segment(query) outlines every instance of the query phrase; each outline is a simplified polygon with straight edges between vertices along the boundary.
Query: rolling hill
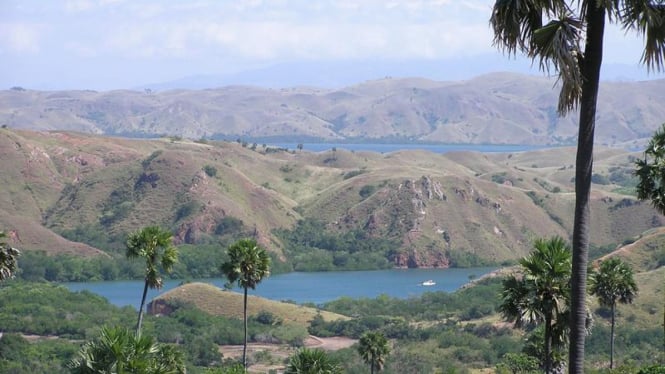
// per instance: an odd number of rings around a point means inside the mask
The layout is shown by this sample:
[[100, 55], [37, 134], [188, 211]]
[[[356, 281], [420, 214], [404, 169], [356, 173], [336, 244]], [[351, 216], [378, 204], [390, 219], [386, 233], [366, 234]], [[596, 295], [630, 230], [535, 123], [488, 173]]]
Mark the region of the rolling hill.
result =
[[[169, 314], [169, 302], [183, 302], [188, 303], [209, 314], [241, 319], [243, 315], [243, 294], [220, 289], [213, 285], [195, 282], [182, 285], [163, 294], [152, 300], [148, 306], [148, 311], [153, 314]], [[247, 312], [248, 316], [254, 316], [263, 311], [268, 311], [283, 321], [301, 325], [306, 327], [313, 318], [320, 314], [325, 321], [346, 320], [350, 317], [306, 306], [270, 300], [252, 295], [248, 295]]]
[[[10, 232], [10, 241], [18, 248], [56, 253], [100, 254], [93, 239], [115, 237], [120, 246], [129, 232], [153, 223], [173, 230], [177, 244], [215, 243], [221, 237], [253, 236], [283, 261], [292, 262], [298, 255], [277, 231], [294, 229], [299, 221], [321, 222], [321, 230], [332, 235], [351, 235], [366, 243], [385, 239], [392, 243], [388, 251], [372, 254], [372, 247], [355, 256], [381, 255], [395, 267], [439, 267], [511, 262], [529, 252], [533, 237], [559, 235], [568, 238], [572, 231], [574, 198], [572, 181], [574, 153], [569, 147], [498, 155], [467, 152], [440, 154], [417, 151], [406, 151], [383, 154], [340, 150], [320, 152], [294, 151], [229, 142], [196, 142], [174, 139], [134, 140], [64, 132], [40, 132], [0, 129], [0, 227]], [[619, 149], [601, 148], [595, 153], [597, 181], [593, 188], [591, 242], [596, 247], [613, 247], [665, 222], [651, 206], [623, 193], [632, 175], [633, 155]], [[67, 241], [77, 231], [87, 244]], [[329, 251], [330, 261], [337, 261]]]
[[[573, 144], [578, 133], [575, 113], [560, 119], [556, 113], [558, 92], [553, 80], [531, 76], [506, 73], [494, 73], [468, 80], [440, 82], [416, 78], [374, 80], [339, 89], [322, 89], [306, 87], [271, 89], [246, 86], [233, 86], [203, 90], [168, 90], [159, 92], [122, 90], [102, 92], [90, 91], [33, 91], [18, 87], [0, 92], [0, 125], [18, 129], [75, 131], [97, 134], [149, 137], [165, 135], [180, 136], [192, 139], [209, 138], [312, 141], [407, 141], [479, 144]], [[621, 144], [633, 146], [643, 144], [665, 119], [665, 106], [660, 98], [665, 88], [665, 79], [639, 82], [603, 82], [600, 91], [596, 132], [596, 142], [611, 145]]]

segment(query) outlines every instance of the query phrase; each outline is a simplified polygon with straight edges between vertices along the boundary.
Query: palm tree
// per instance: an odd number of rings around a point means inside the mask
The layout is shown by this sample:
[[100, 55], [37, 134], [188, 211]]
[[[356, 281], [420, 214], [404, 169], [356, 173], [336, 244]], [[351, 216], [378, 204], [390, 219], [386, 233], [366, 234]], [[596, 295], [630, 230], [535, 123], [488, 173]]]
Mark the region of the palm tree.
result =
[[3, 240], [6, 236], [6, 232], [0, 232], [0, 281], [13, 277], [16, 271], [17, 267], [17, 259], [20, 255], [20, 251], [17, 249], [12, 247]]
[[270, 259], [266, 251], [258, 245], [254, 239], [241, 239], [227, 248], [228, 260], [221, 265], [221, 269], [228, 281], [229, 285], [235, 283], [244, 290], [243, 308], [244, 330], [244, 338], [243, 355], [242, 359], [243, 367], [247, 368], [246, 356], [247, 344], [247, 297], [249, 288], [254, 289], [263, 279], [269, 275]]
[[625, 304], [631, 304], [637, 293], [638, 289], [633, 276], [633, 272], [630, 266], [618, 258], [614, 257], [602, 262], [597, 271], [592, 271], [589, 279], [591, 295], [596, 295], [601, 305], [611, 307], [611, 313], [610, 369], [613, 368], [615, 330], [615, 314], [617, 302]]
[[570, 289], [571, 259], [570, 249], [563, 239], [559, 237], [553, 237], [549, 239], [537, 239], [534, 243], [534, 251], [528, 256], [519, 261], [523, 276], [519, 278], [512, 276], [506, 279], [503, 284], [502, 302], [499, 309], [505, 319], [513, 323], [517, 326], [544, 324], [544, 368], [546, 373], [550, 373], [552, 369], [552, 345], [555, 338], [555, 331], [556, 323], [561, 321], [568, 308], [568, 301]]
[[383, 334], [376, 332], [369, 332], [362, 335], [359, 341], [358, 352], [365, 363], [370, 365], [371, 372], [372, 374], [376, 371], [381, 371], [384, 366], [386, 357], [389, 353], [389, 348], [387, 340]]
[[71, 373], [76, 374], [111, 373], [124, 374], [184, 374], [186, 370], [182, 353], [173, 346], [156, 343], [151, 337], [143, 337], [135, 335], [125, 328], [116, 327], [112, 328], [103, 327], [99, 337], [83, 345], [77, 355], [67, 365]]
[[295, 354], [290, 357], [288, 365], [285, 371], [285, 374], [342, 374], [342, 368], [333, 360], [329, 356], [323, 349], [313, 349], [303, 348], [298, 350]]
[[170, 272], [173, 266], [177, 261], [177, 250], [172, 244], [172, 237], [171, 233], [156, 226], [150, 226], [129, 235], [126, 245], [126, 257], [131, 258], [142, 257], [146, 260], [145, 280], [136, 328], [136, 335], [140, 336], [145, 304], [148, 288], [155, 289], [159, 289], [163, 286], [163, 281], [159, 273], [159, 265], [165, 272]]
[[[665, 123], [656, 131], [644, 152], [644, 160], [638, 160], [636, 163], [636, 174], [639, 180], [637, 187], [637, 197], [641, 200], [650, 200], [655, 208], [661, 213], [665, 213]], [[665, 305], [663, 311], [663, 332], [665, 337]], [[663, 350], [665, 353], [665, 338], [663, 340]]]
[[608, 1], [580, 0], [576, 1], [554, 0], [496, 0], [490, 20], [494, 33], [494, 44], [509, 54], [516, 54], [518, 49], [534, 60], [538, 59], [541, 70], [557, 72], [561, 88], [557, 112], [562, 116], [579, 106], [578, 140], [576, 157], [574, 226], [572, 242], [573, 247], [570, 350], [569, 355], [569, 373], [583, 373], [586, 314], [586, 277], [588, 258], [590, 215], [589, 203], [593, 165], [593, 149], [596, 109], [603, 50], [603, 37], [606, 18], [621, 25], [626, 31], [633, 31], [645, 37], [646, 41], [641, 60], [649, 70], [662, 70], [665, 60], [665, 3], [661, 0], [618, 0]]

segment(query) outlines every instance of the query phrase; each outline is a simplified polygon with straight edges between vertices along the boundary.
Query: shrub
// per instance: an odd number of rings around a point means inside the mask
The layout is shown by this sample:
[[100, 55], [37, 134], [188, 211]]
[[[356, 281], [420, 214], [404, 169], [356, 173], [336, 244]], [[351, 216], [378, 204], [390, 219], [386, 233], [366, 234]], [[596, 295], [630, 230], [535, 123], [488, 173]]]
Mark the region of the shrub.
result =
[[209, 165], [205, 165], [203, 168], [204, 172], [210, 177], [215, 177], [217, 174], [217, 169], [213, 166]]
[[362, 170], [353, 170], [344, 174], [343, 179], [346, 180], [354, 177], [364, 173], [366, 171]]
[[196, 201], [191, 201], [184, 204], [176, 211], [175, 220], [176, 222], [188, 217], [194, 214], [199, 212], [201, 208], [201, 204]]
[[608, 177], [601, 174], [595, 173], [592, 175], [591, 181], [595, 184], [606, 185], [610, 184], [610, 181]]
[[359, 194], [362, 199], [365, 199], [370, 196], [376, 191], [376, 187], [372, 185], [365, 185], [359, 190]]

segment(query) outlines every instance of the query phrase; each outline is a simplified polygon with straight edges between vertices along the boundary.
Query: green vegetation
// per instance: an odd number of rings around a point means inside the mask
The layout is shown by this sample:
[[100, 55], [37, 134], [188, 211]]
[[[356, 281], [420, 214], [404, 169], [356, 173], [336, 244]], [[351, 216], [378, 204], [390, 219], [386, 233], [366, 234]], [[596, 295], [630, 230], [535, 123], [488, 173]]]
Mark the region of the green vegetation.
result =
[[611, 307], [611, 325], [610, 348], [610, 369], [613, 369], [614, 357], [615, 323], [616, 309], [617, 303], [628, 304], [633, 302], [638, 290], [633, 275], [632, 268], [618, 258], [611, 258], [601, 262], [599, 268], [591, 271], [589, 279], [590, 288], [589, 289], [590, 294], [597, 296], [601, 306]]
[[153, 152], [147, 157], [147, 158], [141, 161], [141, 164], [144, 169], [148, 168], [152, 162], [154, 160], [163, 154], [163, 150], [157, 150]]
[[603, 185], [607, 185], [611, 183], [610, 179], [606, 176], [598, 173], [593, 173], [591, 178], [591, 182], [595, 184]]
[[[0, 330], [4, 333], [0, 341], [0, 372], [23, 374], [46, 373], [64, 373], [67, 362], [74, 358], [83, 340], [95, 340], [99, 335], [102, 326], [112, 326], [128, 328], [135, 326], [136, 310], [131, 307], [117, 308], [103, 298], [87, 291], [71, 292], [64, 287], [45, 283], [28, 283], [15, 280], [5, 282], [0, 288]], [[189, 373], [200, 373], [202, 368], [223, 366], [217, 345], [228, 344], [243, 344], [243, 324], [240, 319], [212, 315], [190, 305], [176, 302], [167, 305], [174, 311], [170, 314], [157, 317], [146, 315], [142, 335], [154, 337], [158, 343], [177, 344], [183, 352]], [[295, 345], [301, 344], [307, 332], [290, 324], [269, 325], [251, 317], [248, 322], [250, 341], [290, 344]], [[18, 334], [36, 335], [38, 340], [29, 342]]]
[[77, 350], [77, 346], [66, 340], [62, 339], [53, 339], [34, 341], [29, 341], [20, 334], [12, 333], [4, 333], [0, 341], [0, 372], [5, 373], [28, 374], [42, 373], [57, 374], [64, 374], [69, 372], [64, 364], [68, 358], [73, 356]]
[[255, 289], [258, 284], [266, 277], [270, 275], [270, 259], [266, 251], [261, 247], [257, 243], [254, 239], [243, 239], [230, 246], [227, 250], [228, 260], [221, 265], [221, 269], [227, 279], [229, 284], [237, 283], [239, 287], [242, 287], [244, 292], [243, 299], [244, 342], [242, 360], [243, 366], [247, 368], [246, 352], [248, 339], [247, 336], [247, 303], [248, 289]]
[[331, 359], [325, 351], [320, 349], [315, 349], [301, 348], [289, 358], [289, 362], [285, 374], [341, 374], [343, 372], [340, 366], [335, 360]]
[[244, 225], [243, 221], [234, 217], [230, 216], [224, 216], [219, 222], [215, 228], [214, 234], [218, 235], [237, 234], [242, 232]]
[[506, 353], [503, 357], [501, 361], [497, 366], [497, 374], [526, 374], [531, 373], [533, 374], [540, 373], [539, 362], [536, 358], [523, 353]]
[[117, 327], [115, 328], [102, 328], [99, 336], [83, 345], [75, 357], [67, 365], [72, 374], [117, 373], [158, 374], [168, 373], [175, 374], [185, 374], [186, 370], [182, 354], [175, 346], [156, 343], [152, 337], [133, 335], [128, 329]]
[[203, 168], [204, 172], [210, 177], [215, 177], [217, 174], [217, 168], [211, 165], [205, 165]]
[[569, 248], [562, 238], [554, 237], [547, 240], [538, 238], [534, 243], [535, 250], [527, 257], [518, 262], [523, 273], [521, 278], [511, 276], [504, 281], [501, 305], [499, 309], [504, 318], [519, 327], [526, 327], [543, 324], [544, 342], [542, 367], [546, 373], [551, 373], [556, 364], [553, 353], [553, 348], [558, 348], [563, 345], [567, 331], [567, 316], [569, 304], [571, 264], [572, 260]]
[[197, 201], [189, 201], [178, 208], [175, 215], [174, 221], [177, 222], [189, 217], [199, 212], [202, 208], [202, 204]]
[[136, 315], [134, 309], [130, 307], [121, 308], [113, 307], [102, 297], [86, 291], [74, 293], [68, 291], [65, 287], [42, 283], [26, 283], [18, 281], [11, 281], [0, 287], [0, 331], [45, 336], [57, 336], [67, 339], [85, 339], [91, 337], [99, 327], [105, 324], [114, 325], [128, 325]]
[[359, 190], [359, 194], [362, 199], [365, 199], [372, 195], [376, 190], [376, 186], [372, 185], [365, 185]]
[[277, 236], [284, 241], [286, 253], [292, 264], [292, 269], [296, 271], [362, 270], [371, 269], [383, 269], [392, 267], [390, 260], [391, 256], [395, 254], [399, 245], [390, 239], [369, 237], [365, 231], [357, 229], [341, 233], [327, 230], [323, 222], [316, 220], [300, 220], [293, 230], [276, 230]]
[[[372, 269], [392, 266], [404, 248], [403, 235], [385, 227], [408, 228], [418, 214], [413, 211], [413, 188], [399, 182], [419, 180], [398, 168], [408, 163], [399, 153], [388, 155], [392, 169], [383, 168], [379, 157], [363, 155], [364, 161], [354, 160], [354, 153], [340, 152], [334, 165], [321, 165], [323, 155], [316, 156], [316, 167], [309, 167], [309, 152], [268, 156], [233, 147], [222, 152], [214, 146], [197, 146], [197, 152], [213, 156], [190, 163], [196, 153], [184, 153], [187, 143], [169, 145], [141, 166], [141, 160], [162, 145], [147, 141], [147, 148], [135, 150], [140, 157], [129, 162], [115, 180], [94, 180], [106, 189], [95, 195], [84, 189], [92, 182], [85, 179], [98, 171], [57, 163], [57, 169], [80, 173], [81, 182], [71, 183], [60, 195], [41, 197], [39, 183], [20, 183], [14, 195], [17, 203], [28, 200], [18, 194], [30, 192], [41, 205], [28, 209], [44, 215], [47, 224], [77, 241], [93, 244], [107, 254], [81, 255], [68, 246], [66, 256], [57, 245], [57, 235], [45, 251], [22, 249], [16, 276], [20, 279], [69, 281], [145, 278], [145, 266], [123, 256], [127, 227], [152, 219], [188, 242], [178, 247], [179, 261], [172, 266], [171, 278], [190, 279], [223, 276], [219, 265], [230, 259], [221, 249], [250, 234], [277, 248], [269, 254], [273, 264], [270, 272], [321, 269]], [[317, 336], [361, 338], [366, 333], [379, 333], [390, 339], [391, 353], [385, 360], [385, 373], [430, 372], [468, 372], [495, 367], [499, 370], [530, 370], [530, 356], [544, 357], [545, 328], [530, 326], [523, 331], [509, 328], [498, 319], [502, 281], [496, 277], [451, 294], [431, 293], [403, 300], [383, 296], [372, 299], [342, 299], [317, 307], [264, 304], [253, 298], [248, 298], [247, 341], [296, 347], [304, 345], [308, 331]], [[552, 222], [562, 224], [557, 230], [567, 230], [572, 226], [561, 202], [569, 197], [548, 194], [569, 179], [568, 169], [553, 171], [549, 163], [539, 160], [538, 179], [511, 165], [495, 162], [490, 155], [482, 162], [500, 175], [504, 169], [522, 183], [517, 190], [499, 188], [516, 205], [501, 204], [501, 210], [474, 203], [470, 190], [494, 202], [496, 186], [481, 180], [459, 181], [455, 175], [442, 176], [423, 164], [422, 173], [431, 174], [432, 199], [423, 199], [425, 214], [415, 246], [443, 255], [456, 267], [485, 265], [500, 241], [486, 240], [484, 211], [506, 220], [498, 222], [512, 256], [499, 261], [515, 261], [522, 248], [510, 241], [510, 226], [518, 227], [523, 238], [549, 229]], [[23, 351], [29, 359], [20, 359], [13, 348], [4, 353], [0, 348], [0, 372], [59, 372], [83, 343], [99, 336], [101, 325], [133, 328], [137, 312], [129, 308], [114, 308], [82, 297], [77, 299], [45, 288], [66, 302], [83, 304], [77, 307], [55, 306], [58, 302], [33, 291], [45, 285], [33, 285], [20, 291], [40, 301], [36, 303], [12, 294], [0, 294], [2, 319], [7, 345]], [[590, 303], [597, 322], [587, 339], [587, 371], [595, 374], [615, 360], [618, 371], [636, 373], [639, 366], [657, 362], [662, 357], [661, 285], [664, 246], [661, 239], [643, 244], [642, 238], [656, 236], [658, 228], [641, 234], [642, 228], [606, 242], [636, 243], [620, 253], [635, 270], [641, 292], [633, 305], [618, 309], [614, 360], [607, 344], [611, 337], [612, 307]], [[190, 373], [229, 371], [233, 360], [219, 355], [219, 344], [244, 344], [242, 294], [218, 291], [228, 297], [207, 298], [203, 304], [166, 300], [162, 317], [144, 316], [143, 335], [156, 337], [156, 342], [177, 345], [183, 352]], [[616, 227], [657, 224], [658, 220], [648, 205], [612, 196], [593, 207], [615, 216], [610, 220], [596, 220], [601, 232], [615, 235]], [[354, 347], [328, 354], [350, 373], [369, 371]], [[469, 234], [456, 227], [457, 218], [444, 221], [441, 206], [453, 208], [474, 227], [478, 243], [491, 242], [485, 249], [466, 241]], [[247, 363], [286, 364], [284, 353], [248, 353]], [[284, 187], [281, 174], [267, 175], [265, 170], [275, 171], [282, 165], [289, 165], [289, 175], [304, 188]], [[197, 184], [207, 164], [220, 170], [208, 185]], [[611, 178], [627, 177], [625, 169], [607, 171], [607, 159], [601, 158], [600, 173]], [[595, 258], [613, 251], [614, 243], [591, 246], [589, 257]], [[525, 211], [530, 219], [542, 213], [541, 227], [531, 227], [518, 216]], [[16, 234], [23, 235], [21, 245], [33, 242], [36, 235], [19, 227]], [[69, 203], [78, 220], [63, 215], [52, 221], [48, 216], [61, 214]], [[334, 321], [324, 309], [332, 309], [352, 317]], [[343, 178], [366, 166], [373, 171], [351, 180]], [[14, 279], [0, 282], [0, 290], [26, 284]], [[244, 189], [228, 177], [242, 169]], [[638, 219], [625, 221], [622, 210], [643, 215]], [[542, 209], [535, 209], [521, 188], [533, 188], [529, 195]], [[101, 206], [111, 219], [106, 227], [100, 222]], [[445, 169], [447, 160], [439, 157], [431, 163]], [[244, 169], [242, 158], [250, 159], [257, 167]], [[565, 360], [563, 353], [554, 349], [553, 361]], [[531, 164], [517, 155], [509, 163]], [[214, 301], [223, 306], [215, 310], [203, 309]], [[443, 231], [431, 230], [432, 216]], [[439, 200], [434, 186], [440, 189], [446, 200]], [[98, 310], [81, 311], [89, 302]], [[258, 182], [271, 186], [270, 192], [260, 188]], [[205, 195], [189, 192], [205, 187]], [[547, 179], [544, 173], [555, 173], [557, 178]], [[294, 324], [283, 315], [300, 319]], [[427, 187], [416, 182], [415, 191]], [[265, 212], [247, 208], [259, 205]], [[49, 210], [55, 200], [60, 208]], [[21, 144], [33, 144], [22, 137]], [[402, 219], [404, 226], [392, 225]], [[46, 335], [60, 336], [48, 341]], [[375, 194], [380, 186], [381, 200]], [[225, 205], [232, 199], [237, 205]], [[321, 213], [321, 220], [311, 218]]]
[[366, 171], [362, 169], [357, 169], [359, 170], [352, 170], [348, 172], [344, 173], [343, 178], [344, 180], [349, 179], [362, 174]]
[[358, 351], [364, 362], [370, 366], [370, 372], [373, 374], [384, 369], [385, 361], [390, 351], [387, 339], [381, 333], [369, 332], [363, 335], [360, 339], [358, 347]]
[[506, 178], [507, 173], [506, 172], [502, 172], [500, 173], [492, 174], [491, 177], [492, 182], [499, 184], [501, 184], [505, 183], [507, 179]]
[[594, 133], [603, 51], [603, 41], [606, 19], [621, 26], [627, 30], [634, 30], [646, 40], [642, 61], [648, 68], [660, 71], [665, 67], [665, 33], [661, 32], [663, 13], [660, 3], [624, 1], [603, 2], [585, 1], [576, 2], [560, 0], [548, 2], [535, 1], [511, 2], [497, 0], [492, 10], [490, 22], [494, 32], [494, 45], [511, 55], [519, 51], [534, 60], [539, 60], [541, 70], [549, 72], [553, 70], [558, 76], [560, 90], [557, 111], [562, 116], [578, 108], [579, 118], [576, 159], [575, 205], [572, 241], [573, 247], [571, 282], [569, 373], [575, 374], [584, 372], [585, 333], [586, 284], [591, 217], [590, 212], [590, 197], [593, 167]]
[[656, 131], [644, 152], [644, 159], [638, 159], [636, 162], [636, 174], [639, 180], [636, 189], [639, 200], [650, 200], [654, 207], [662, 213], [665, 212], [665, 183], [663, 183], [663, 165], [665, 161], [665, 125], [664, 123], [660, 129]]
[[[477, 281], [474, 285], [453, 293], [433, 292], [403, 300], [383, 296], [359, 299], [343, 298], [323, 305], [320, 316], [314, 316], [308, 331], [317, 336], [346, 336], [359, 338], [368, 333], [379, 333], [390, 339], [391, 353], [386, 359], [384, 373], [441, 372], [470, 372], [474, 369], [513, 367], [521, 362], [510, 355], [539, 354], [542, 358], [542, 329], [525, 343], [524, 335], [519, 331], [498, 323], [497, 314], [501, 300], [502, 279], [498, 277]], [[133, 327], [137, 311], [130, 307], [120, 308], [111, 305], [101, 297], [88, 292], [70, 292], [64, 287], [41, 283], [26, 283], [16, 280], [9, 280], [0, 285], [0, 330], [5, 333], [0, 342], [0, 369], [15, 368], [13, 373], [64, 372], [65, 364], [73, 358], [84, 340], [90, 341], [99, 336], [101, 326]], [[219, 302], [223, 314], [233, 310], [233, 314], [224, 316], [219, 312], [173, 298], [163, 298], [167, 312], [158, 317], [146, 315], [142, 335], [151, 336], [161, 344], [175, 344], [183, 352], [188, 373], [227, 373], [235, 361], [219, 356], [218, 345], [243, 345], [242, 294], [216, 289], [224, 297], [201, 294], [200, 301], [206, 303]], [[248, 339], [252, 342], [301, 346], [308, 332], [288, 321], [284, 316], [295, 316], [299, 311], [281, 311], [275, 306], [251, 299], [248, 304], [254, 307], [248, 322]], [[616, 349], [623, 372], [636, 373], [640, 365], [652, 365], [659, 358], [663, 330], [655, 324], [647, 328], [621, 323]], [[610, 336], [610, 326], [598, 323], [592, 328], [587, 347], [589, 372], [596, 373], [592, 368], [608, 363], [607, 346]], [[370, 372], [355, 347], [329, 353], [330, 359], [339, 363], [343, 372], [354, 373]], [[41, 339], [29, 343], [15, 333], [57, 336], [61, 339]], [[335, 321], [329, 318], [324, 310], [337, 310], [355, 318]], [[198, 293], [186, 283], [184, 292], [191, 297]], [[608, 309], [596, 311], [603, 318], [610, 316]], [[249, 355], [248, 362], [255, 362], [261, 357]], [[4, 343], [14, 348], [4, 350]], [[303, 308], [295, 305], [283, 304], [293, 308]]]
[[6, 235], [4, 232], [0, 231], [0, 281], [13, 277], [17, 269], [17, 263], [20, 253], [17, 249], [12, 247], [8, 244], [4, 242]]
[[149, 226], [131, 234], [127, 240], [127, 247], [126, 256], [129, 258], [145, 258], [145, 264], [144, 287], [138, 314], [138, 321], [136, 327], [136, 336], [140, 337], [146, 298], [148, 289], [159, 289], [163, 286], [163, 281], [159, 273], [159, 267], [166, 272], [170, 272], [172, 267], [177, 261], [177, 250], [172, 244], [172, 235], [168, 232], [156, 226]]

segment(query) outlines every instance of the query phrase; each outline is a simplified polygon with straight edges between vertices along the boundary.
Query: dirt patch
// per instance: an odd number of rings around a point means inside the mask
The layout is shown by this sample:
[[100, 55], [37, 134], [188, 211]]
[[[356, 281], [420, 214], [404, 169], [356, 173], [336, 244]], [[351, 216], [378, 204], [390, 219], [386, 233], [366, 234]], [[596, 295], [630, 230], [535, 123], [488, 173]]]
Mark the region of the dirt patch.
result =
[[[249, 343], [247, 349], [248, 361], [261, 361], [250, 365], [248, 371], [252, 373], [266, 373], [272, 370], [280, 371], [284, 369], [286, 360], [297, 350], [289, 345], [281, 344]], [[335, 351], [341, 349], [351, 347], [358, 340], [344, 337], [336, 337], [322, 338], [309, 335], [304, 342], [305, 347], [323, 349], [329, 351]], [[243, 349], [243, 345], [225, 345], [219, 347], [219, 352], [226, 358], [241, 359]], [[263, 362], [267, 358], [271, 362]]]
[[[353, 339], [345, 337], [331, 337], [323, 338], [310, 335], [304, 340], [304, 346], [308, 348], [318, 348], [330, 351], [334, 351], [350, 347], [357, 342], [357, 339]], [[289, 357], [295, 350], [294, 348], [284, 344], [249, 343], [247, 349], [248, 355], [263, 351], [267, 351], [276, 356], [285, 357]], [[242, 356], [243, 345], [223, 345], [219, 347], [219, 352], [223, 354], [225, 358], [236, 358]]]
[[348, 348], [357, 342], [357, 340], [345, 337], [331, 337], [325, 338], [317, 337], [310, 335], [305, 341], [305, 346], [309, 348], [318, 348], [331, 351], [335, 351], [341, 349]]

